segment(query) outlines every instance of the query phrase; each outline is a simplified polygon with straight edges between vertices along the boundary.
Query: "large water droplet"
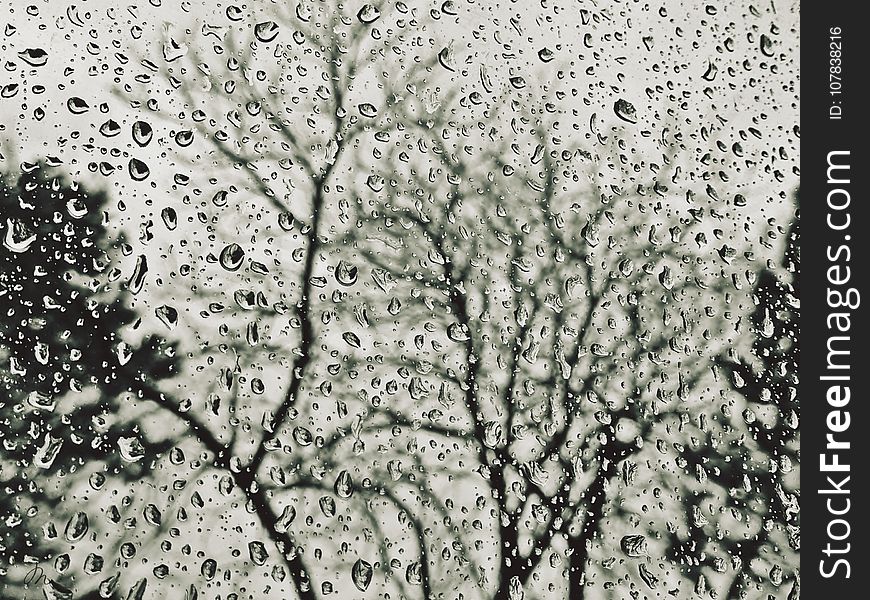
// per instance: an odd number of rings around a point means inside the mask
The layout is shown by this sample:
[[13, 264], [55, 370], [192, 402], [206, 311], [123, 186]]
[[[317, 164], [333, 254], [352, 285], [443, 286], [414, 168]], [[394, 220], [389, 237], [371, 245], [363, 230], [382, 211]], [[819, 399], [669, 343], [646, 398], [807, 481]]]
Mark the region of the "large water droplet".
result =
[[46, 65], [48, 58], [48, 54], [43, 48], [28, 48], [18, 53], [18, 57], [20, 58], [29, 65], [35, 67], [40, 67]]
[[89, 110], [89, 106], [87, 102], [81, 98], [77, 97], [70, 97], [67, 102], [67, 107], [70, 112], [74, 114], [81, 114]]
[[148, 265], [145, 255], [140, 255], [137, 260], [133, 273], [128, 282], [128, 288], [133, 294], [137, 294], [143, 288], [145, 277], [148, 271]]
[[352, 579], [356, 587], [361, 591], [366, 591], [372, 581], [373, 575], [373, 568], [371, 563], [359, 558], [354, 564], [352, 568]]
[[334, 486], [334, 491], [339, 498], [346, 499], [351, 497], [353, 493], [353, 482], [351, 477], [347, 470], [342, 470], [336, 480]]
[[146, 146], [153, 139], [153, 130], [150, 124], [140, 120], [135, 122], [132, 127], [132, 136], [135, 142], [141, 147]]
[[355, 284], [358, 278], [358, 268], [354, 265], [342, 259], [338, 264], [335, 271], [335, 278], [341, 285], [348, 286]]
[[623, 552], [628, 556], [634, 558], [645, 556], [648, 552], [647, 541], [643, 535], [629, 535], [622, 537], [620, 542], [620, 546]]
[[46, 600], [73, 600], [74, 595], [73, 591], [54, 581], [46, 578], [42, 584], [42, 591]]
[[258, 566], [264, 565], [269, 556], [265, 546], [261, 541], [251, 541], [248, 545], [250, 558], [253, 563]]
[[453, 72], [456, 70], [456, 62], [454, 53], [451, 46], [444, 47], [439, 53], [438, 56], [439, 63], [448, 71]]
[[637, 116], [635, 107], [630, 103], [623, 99], [618, 99], [614, 105], [614, 112], [619, 118], [629, 123], [634, 124], [637, 122]]
[[6, 230], [4, 236], [4, 246], [13, 253], [21, 253], [26, 252], [37, 239], [37, 235], [20, 220], [7, 218]]
[[173, 307], [167, 305], [163, 305], [155, 309], [155, 314], [160, 321], [170, 330], [174, 329], [178, 322], [178, 311]]
[[265, 21], [257, 24], [254, 29], [254, 34], [258, 41], [266, 43], [270, 42], [275, 39], [279, 32], [279, 26], [273, 21]]
[[46, 395], [34, 390], [29, 393], [27, 397], [27, 403], [31, 406], [37, 409], [47, 411], [52, 411], [56, 408], [56, 403], [53, 397]]
[[58, 454], [63, 444], [63, 439], [54, 437], [46, 433], [43, 445], [38, 449], [34, 457], [34, 464], [43, 469], [49, 469], [52, 465]]
[[369, 24], [375, 21], [379, 18], [381, 13], [377, 7], [371, 4], [364, 4], [357, 14], [357, 17], [360, 22], [365, 24]]
[[142, 459], [145, 454], [145, 449], [140, 440], [135, 437], [120, 437], [118, 440], [119, 451], [123, 460], [127, 462], [135, 462]]
[[80, 540], [86, 535], [89, 528], [89, 520], [87, 514], [82, 511], [78, 511], [69, 518], [64, 531], [64, 536], [68, 542], [76, 542]]
[[284, 508], [275, 526], [275, 530], [280, 533], [284, 533], [288, 531], [290, 526], [296, 517], [296, 508], [291, 504], [287, 504]]
[[150, 174], [150, 169], [146, 163], [136, 158], [130, 158], [128, 165], [128, 170], [131, 178], [135, 181], [142, 181], [148, 178]]
[[219, 260], [222, 267], [229, 271], [237, 271], [243, 263], [245, 252], [238, 244], [233, 243], [228, 245], [221, 251]]
[[187, 54], [188, 50], [188, 46], [185, 44], [180, 44], [171, 38], [163, 43], [163, 58], [168, 62], [172, 62]]
[[100, 126], [99, 132], [106, 137], [113, 137], [118, 135], [122, 130], [120, 125], [116, 121], [109, 119]]

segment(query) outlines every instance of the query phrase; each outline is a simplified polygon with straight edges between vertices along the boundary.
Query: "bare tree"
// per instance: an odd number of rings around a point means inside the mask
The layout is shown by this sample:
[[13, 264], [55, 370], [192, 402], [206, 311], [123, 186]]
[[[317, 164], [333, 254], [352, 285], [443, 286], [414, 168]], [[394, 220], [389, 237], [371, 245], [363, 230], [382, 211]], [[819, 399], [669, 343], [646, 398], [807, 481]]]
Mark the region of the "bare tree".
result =
[[[323, 439], [297, 423], [301, 415], [312, 415], [303, 399], [319, 389], [329, 357], [322, 339], [327, 335], [331, 304], [321, 291], [326, 281], [326, 262], [342, 240], [336, 231], [348, 218], [345, 183], [355, 164], [345, 156], [354, 155], [397, 128], [389, 110], [437, 60], [438, 52], [421, 39], [408, 47], [403, 29], [413, 26], [415, 35], [423, 31], [416, 10], [374, 2], [353, 12], [339, 4], [275, 7], [242, 38], [231, 28], [207, 28], [202, 32], [219, 40], [211, 49], [197, 39], [165, 39], [162, 68], [145, 58], [144, 63], [160, 73], [148, 93], [129, 85], [119, 92], [144, 112], [143, 121], [149, 128], [176, 123], [172, 131], [179, 155], [200, 170], [206, 161], [222, 182], [201, 222], [212, 222], [222, 241], [211, 254], [191, 255], [190, 277], [197, 282], [197, 300], [221, 307], [226, 322], [248, 321], [244, 333], [227, 336], [226, 328], [213, 333], [230, 338], [222, 345], [198, 349], [209, 358], [208, 368], [219, 380], [205, 411], [192, 410], [167, 389], [148, 387], [140, 395], [176, 416], [185, 427], [177, 432], [178, 440], [194, 440], [211, 455], [208, 466], [241, 493], [260, 526], [279, 549], [298, 597], [316, 598], [309, 557], [294, 536], [295, 509], [285, 503], [283, 511], [275, 506], [279, 497], [290, 492], [340, 494], [341, 476], [333, 487], [309, 472], [304, 448], [313, 442], [315, 452]], [[243, 193], [253, 194], [252, 208], [270, 221], [264, 242], [273, 264], [249, 260], [238, 280], [232, 275], [261, 244], [253, 236], [247, 249], [234, 240], [233, 224], [223, 230], [225, 207]], [[274, 361], [277, 368], [250, 381], [255, 393], [240, 390], [246, 370]], [[361, 559], [354, 563], [354, 581], [361, 589], [368, 586], [371, 563]], [[401, 511], [402, 500], [386, 492], [366, 500], [385, 500]], [[209, 322], [184, 324], [205, 338]], [[174, 221], [179, 210], [170, 204], [160, 214]], [[427, 585], [427, 563], [421, 560], [419, 578]], [[216, 278], [209, 270], [209, 263], [223, 268]], [[322, 580], [320, 589], [327, 594], [333, 583]], [[295, 444], [299, 459], [286, 455]], [[158, 92], [170, 90], [166, 105]], [[207, 160], [197, 153], [202, 147], [208, 151]], [[248, 284], [228, 294], [227, 287]], [[278, 258], [282, 249], [291, 259]], [[292, 435], [293, 446], [283, 437]], [[272, 377], [278, 385], [265, 384]]]
[[[465, 559], [490, 563], [477, 582], [489, 598], [517, 598], [553, 578], [542, 565], [549, 557], [551, 570], [564, 557], [560, 573], [571, 598], [584, 598], [594, 571], [592, 558], [610, 531], [622, 531], [621, 552], [637, 560], [648, 553], [648, 542], [630, 511], [622, 511], [623, 489], [633, 486], [644, 460], [653, 470], [649, 447], [673, 458], [666, 430], [683, 427], [698, 396], [695, 388], [712, 377], [721, 342], [710, 333], [734, 290], [730, 272], [736, 249], [707, 242], [709, 202], [687, 191], [679, 174], [680, 132], [664, 133], [645, 178], [626, 169], [628, 152], [617, 126], [588, 150], [559, 139], [560, 122], [547, 102], [535, 113], [494, 112], [479, 126], [445, 110], [431, 111], [405, 103], [405, 134], [384, 160], [376, 189], [359, 191], [363, 227], [349, 233], [348, 241], [377, 284], [364, 306], [373, 329], [365, 353], [380, 348], [356, 436], [382, 446], [395, 463], [415, 463], [413, 475], [397, 475], [389, 485], [415, 499], [419, 519], [438, 517], [439, 496], [451, 498], [464, 486], [484, 523], [482, 529], [445, 520], [435, 538], [456, 540], [461, 548], [478, 548]], [[642, 563], [641, 576], [652, 586], [658, 578]], [[436, 457], [422, 455], [429, 443], [442, 450]]]

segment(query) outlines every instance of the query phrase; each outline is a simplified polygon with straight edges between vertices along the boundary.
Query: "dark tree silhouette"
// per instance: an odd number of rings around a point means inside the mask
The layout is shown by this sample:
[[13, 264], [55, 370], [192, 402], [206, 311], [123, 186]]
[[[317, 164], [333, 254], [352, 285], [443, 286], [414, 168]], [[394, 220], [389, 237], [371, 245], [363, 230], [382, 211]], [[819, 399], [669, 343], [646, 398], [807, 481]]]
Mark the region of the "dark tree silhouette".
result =
[[[710, 375], [721, 342], [709, 336], [733, 293], [730, 248], [712, 249], [701, 232], [707, 226], [703, 200], [690, 197], [684, 209], [664, 210], [661, 205], [680, 206], [682, 189], [670, 190], [680, 143], [662, 144], [660, 161], [666, 166], [648, 181], [620, 170], [624, 150], [617, 141], [612, 147], [558, 149], [549, 133], [557, 129], [542, 110], [512, 118], [512, 136], [498, 136], [499, 113], [476, 132], [451, 114], [417, 111], [408, 103], [398, 121], [409, 124], [401, 141], [383, 161], [380, 179], [391, 183], [381, 191], [360, 188], [362, 229], [349, 232], [347, 246], [357, 253], [350, 260], [375, 281], [365, 298], [363, 355], [357, 364], [373, 373], [371, 393], [352, 408], [364, 415], [352, 436], [333, 438], [331, 468], [345, 466], [353, 459], [341, 451], [351, 449], [360, 456], [357, 469], [406, 500], [433, 544], [452, 542], [471, 567], [429, 554], [431, 572], [452, 572], [450, 582], [465, 576], [475, 579], [482, 597], [517, 599], [556, 579], [572, 600], [596, 596], [591, 584], [609, 576], [608, 555], [619, 551], [636, 561], [649, 552], [637, 514], [622, 507], [644, 475], [659, 484], [664, 465], [678, 459], [667, 438], [683, 440], [681, 424], [701, 395], [695, 390]], [[374, 464], [412, 464], [413, 475], [382, 473]], [[462, 483], [467, 498], [458, 515], [454, 481]], [[675, 502], [677, 511], [694, 500], [688, 490]], [[389, 458], [376, 461], [362, 449], [372, 447]], [[654, 586], [653, 569], [644, 564], [641, 571]], [[344, 324], [350, 330], [360, 318], [347, 315]], [[619, 185], [604, 183], [610, 175]]]
[[[67, 511], [59, 505], [75, 472], [86, 465], [101, 464], [91, 481], [96, 490], [105, 475], [137, 480], [155, 454], [166, 450], [166, 444], [148, 442], [140, 434], [135, 421], [117, 418], [126, 411], [130, 396], [141, 392], [142, 387], [173, 375], [178, 365], [172, 346], [162, 344], [159, 338], [136, 333], [137, 315], [127, 306], [129, 292], [121, 289], [120, 271], [113, 272], [113, 256], [121, 250], [125, 240], [108, 229], [107, 197], [53, 175], [45, 164], [23, 164], [19, 175], [9, 174], [0, 184], [3, 246], [0, 250], [0, 357], [2, 440], [0, 475], [4, 492], [0, 497], [0, 516], [7, 524], [2, 541], [4, 562], [8, 565], [42, 561], [84, 535], [87, 527], [86, 515], [74, 506]], [[69, 517], [71, 525], [54, 520], [62, 516]]]
[[[203, 143], [178, 157], [201, 171], [203, 147], [228, 189], [253, 196], [255, 210], [271, 222], [277, 247], [293, 248], [289, 258], [273, 265], [274, 278], [242, 268], [238, 274], [259, 287], [250, 304], [235, 295], [222, 316], [234, 324], [252, 317], [255, 335], [232, 343], [236, 365], [221, 369], [222, 393], [232, 394], [231, 410], [182, 410], [179, 402], [154, 387], [144, 396], [184, 422], [181, 438], [196, 442], [211, 455], [208, 467], [231, 484], [272, 544], [286, 569], [287, 581], [301, 600], [313, 600], [332, 586], [328, 567], [306, 539], [328, 537], [305, 526], [305, 518], [288, 519], [283, 511], [296, 506], [283, 501], [296, 494], [308, 497], [315, 492], [334, 494], [334, 487], [307, 473], [321, 442], [301, 422], [319, 426], [305, 402], [328, 380], [326, 344], [331, 303], [322, 292], [327, 257], [342, 245], [336, 226], [347, 222], [349, 210], [343, 193], [352, 180], [361, 149], [403, 125], [393, 121], [391, 107], [438, 63], [437, 47], [422, 55], [415, 45], [403, 49], [402, 35], [407, 7], [378, 2], [358, 8], [331, 2], [307, 7], [284, 5], [267, 8], [268, 19], [241, 37], [228, 32], [213, 49], [192, 41], [189, 57], [161, 67], [172, 107], [159, 114], [143, 110], [143, 118], [163, 117]], [[255, 400], [246, 403], [240, 393], [243, 365], [270, 364], [282, 369]], [[240, 281], [223, 272], [217, 289], [205, 278], [195, 300], [226, 299], [226, 289]], [[387, 501], [394, 509], [403, 505], [399, 497], [364, 489], [352, 501]], [[136, 107], [149, 107], [151, 100], [129, 86], [122, 93]], [[428, 587], [427, 564], [420, 563], [422, 587]], [[397, 25], [380, 32], [380, 25], [393, 21]], [[279, 333], [289, 320], [289, 337]], [[411, 21], [422, 31], [425, 19]], [[192, 256], [190, 261], [197, 265], [203, 256]], [[306, 93], [288, 93], [295, 86]], [[270, 32], [283, 32], [278, 41]], [[269, 133], [252, 138], [250, 132]], [[211, 325], [202, 323], [200, 334]], [[266, 297], [281, 298], [271, 304]]]
[[800, 410], [798, 392], [800, 289], [800, 223], [797, 211], [787, 231], [781, 262], [759, 271], [752, 293], [755, 308], [747, 320], [752, 347], [747, 351], [731, 348], [719, 358], [718, 364], [730, 391], [736, 392], [741, 402], [727, 401], [719, 427], [693, 431], [703, 442], [684, 451], [687, 469], [708, 474], [704, 487], [698, 491], [697, 504], [714, 499], [722, 506], [716, 519], [701, 523], [687, 514], [688, 535], [679, 536], [672, 532], [671, 559], [684, 561], [687, 555], [701, 556], [707, 553], [708, 559], [697, 563], [689, 570], [697, 582], [705, 567], [722, 572], [721, 563], [728, 556], [734, 569], [726, 598], [755, 598], [767, 578], [776, 588], [789, 579], [793, 581], [789, 598], [796, 598], [799, 593], [798, 574], [787, 572], [782, 565], [795, 565], [799, 548], [799, 426]]
[[[729, 553], [741, 559], [742, 566], [735, 577], [729, 597], [746, 598], [754, 593], [746, 589], [751, 583], [751, 563], [757, 558], [763, 558], [769, 566], [768, 576], [776, 583], [794, 574], [782, 572], [781, 556], [788, 551], [799, 552], [799, 482], [797, 474], [800, 458], [798, 371], [800, 360], [799, 328], [800, 312], [800, 221], [797, 212], [787, 235], [783, 257], [778, 270], [766, 269], [761, 272], [753, 294], [757, 307], [750, 319], [754, 338], [750, 356], [731, 358], [723, 363], [735, 389], [747, 402], [745, 418], [751, 436], [742, 440], [746, 449], [741, 461], [734, 462], [745, 466], [743, 476], [748, 493], [741, 507], [759, 516], [765, 522], [753, 539], [729, 540]], [[792, 594], [798, 593], [799, 581], [795, 580]], [[753, 452], [755, 460], [748, 458]]]

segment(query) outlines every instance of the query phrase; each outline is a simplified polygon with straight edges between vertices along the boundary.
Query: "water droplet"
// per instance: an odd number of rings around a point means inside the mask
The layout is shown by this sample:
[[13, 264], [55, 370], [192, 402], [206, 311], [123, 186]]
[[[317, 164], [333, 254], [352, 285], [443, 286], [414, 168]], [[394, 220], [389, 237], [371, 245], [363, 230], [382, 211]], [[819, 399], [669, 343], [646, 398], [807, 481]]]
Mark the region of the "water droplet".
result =
[[366, 182], [367, 186], [374, 192], [380, 192], [383, 188], [385, 184], [384, 178], [376, 174], [372, 174], [368, 176]]
[[309, 430], [303, 427], [295, 427], [293, 431], [293, 435], [295, 442], [301, 446], [306, 446], [310, 445], [313, 441], [313, 436]]
[[101, 598], [105, 598], [107, 599], [112, 597], [117, 589], [120, 578], [120, 573], [115, 573], [115, 574], [101, 582], [98, 587], [98, 592]]
[[48, 58], [48, 54], [43, 48], [28, 48], [18, 53], [18, 57], [20, 58], [29, 65], [33, 67], [40, 67], [46, 65]]
[[94, 553], [89, 553], [84, 564], [84, 572], [90, 575], [94, 575], [102, 571], [104, 564], [104, 557]]
[[161, 210], [161, 219], [163, 220], [164, 224], [168, 230], [173, 231], [176, 229], [178, 221], [177, 220], [177, 214], [175, 210], [171, 207], [166, 207]]
[[356, 587], [361, 591], [366, 591], [372, 581], [373, 575], [373, 568], [370, 563], [362, 559], [357, 559], [352, 568], [352, 579]]
[[254, 29], [254, 34], [256, 39], [264, 43], [270, 42], [276, 38], [279, 32], [279, 26], [273, 21], [265, 21], [257, 24]]
[[182, 147], [186, 147], [190, 145], [194, 140], [194, 135], [193, 131], [189, 130], [183, 130], [176, 132], [174, 137], [176, 144]]
[[6, 230], [4, 236], [4, 246], [13, 253], [21, 253], [26, 252], [37, 239], [37, 235], [20, 220], [7, 218]]
[[339, 283], [344, 286], [351, 286], [356, 283], [358, 276], [358, 268], [354, 265], [342, 259], [338, 264], [335, 271], [335, 277], [338, 282]]
[[70, 97], [67, 102], [67, 107], [70, 112], [74, 114], [81, 114], [89, 110], [89, 106], [87, 102], [81, 98], [77, 97]]
[[342, 470], [336, 480], [334, 486], [334, 491], [339, 498], [346, 499], [351, 497], [353, 493], [353, 482], [351, 476], [346, 470]]
[[58, 454], [64, 442], [62, 438], [56, 438], [46, 433], [43, 445], [38, 449], [34, 457], [34, 464], [43, 469], [50, 469]]
[[109, 119], [100, 126], [99, 131], [103, 136], [108, 137], [112, 137], [116, 136], [121, 133], [122, 129], [120, 125], [116, 121]]
[[219, 260], [222, 267], [229, 271], [237, 271], [242, 266], [245, 255], [244, 251], [236, 242], [228, 245], [221, 251]]
[[760, 37], [760, 49], [762, 54], [766, 57], [773, 57], [774, 55], [773, 42], [770, 37], [763, 33]]
[[363, 103], [358, 106], [358, 110], [363, 117], [372, 118], [377, 116], [377, 108], [373, 104], [369, 103]]
[[355, 348], [361, 348], [361, 341], [359, 337], [355, 333], [351, 332], [346, 332], [342, 334], [342, 337], [346, 343]]
[[134, 270], [128, 282], [128, 289], [134, 294], [140, 292], [144, 284], [145, 278], [148, 272], [148, 265], [145, 255], [140, 255], [137, 260]]
[[467, 325], [463, 323], [451, 323], [447, 329], [447, 334], [449, 339], [456, 342], [463, 342], [470, 339], [470, 333]]
[[455, 60], [455, 56], [452, 49], [452, 45], [444, 48], [439, 52], [438, 57], [439, 63], [447, 70], [451, 72], [455, 72], [456, 68]]
[[135, 462], [141, 460], [145, 454], [145, 449], [140, 440], [135, 437], [120, 437], [117, 442], [122, 459], [127, 462]]
[[288, 503], [284, 508], [275, 526], [276, 531], [280, 533], [284, 533], [288, 531], [290, 526], [296, 517], [296, 510], [294, 506]]
[[147, 586], [147, 579], [143, 577], [137, 581], [131, 588], [126, 596], [126, 600], [143, 600]]
[[261, 566], [265, 564], [269, 556], [265, 546], [261, 541], [252, 541], [248, 544], [250, 560], [257, 566]]
[[615, 102], [614, 107], [615, 114], [621, 119], [629, 123], [633, 124], [637, 123], [637, 116], [635, 108], [631, 103], [623, 99], [620, 99]]
[[215, 576], [217, 569], [217, 564], [216, 560], [209, 558], [204, 561], [201, 567], [201, 574], [207, 581], [211, 581]]
[[163, 305], [155, 309], [155, 314], [160, 321], [170, 330], [174, 329], [178, 322], [178, 313], [176, 309], [167, 305]]
[[131, 178], [135, 181], [142, 181], [148, 178], [150, 174], [150, 169], [146, 163], [136, 158], [130, 158], [128, 165], [128, 170]]
[[180, 44], [171, 38], [163, 44], [163, 58], [168, 62], [172, 62], [186, 55], [188, 51], [188, 46], [185, 44]]
[[381, 13], [377, 7], [371, 4], [364, 4], [357, 14], [357, 18], [361, 23], [368, 24], [372, 23], [378, 19]]
[[46, 578], [42, 584], [42, 591], [46, 600], [73, 600], [74, 596], [73, 591], [50, 579]]
[[372, 278], [378, 287], [385, 293], [390, 293], [397, 285], [393, 277], [388, 271], [378, 268], [373, 269], [371, 274]]
[[322, 512], [326, 517], [330, 518], [336, 515], [336, 504], [334, 499], [330, 496], [322, 496], [319, 501], [319, 506]]
[[39, 393], [40, 392], [34, 390], [29, 393], [27, 397], [27, 403], [31, 406], [37, 409], [51, 412], [56, 408], [56, 403], [53, 397]]
[[139, 120], [135, 122], [132, 127], [132, 136], [135, 142], [141, 147], [147, 146], [153, 138], [153, 129], [147, 122]]
[[68, 519], [64, 532], [64, 536], [66, 540], [73, 543], [79, 541], [87, 534], [89, 527], [89, 520], [87, 514], [82, 511], [78, 511]]
[[290, 232], [293, 228], [294, 224], [294, 220], [291, 214], [286, 212], [278, 214], [278, 223], [282, 230]]
[[420, 562], [414, 561], [407, 566], [405, 576], [408, 583], [412, 585], [420, 585], [422, 582], [422, 566]]
[[711, 60], [708, 62], [708, 66], [705, 72], [702, 76], [703, 79], [707, 81], [711, 81], [715, 80], [718, 72], [718, 68], [715, 62]]
[[620, 546], [623, 552], [629, 557], [636, 558], [647, 555], [648, 551], [647, 540], [643, 535], [629, 535], [622, 537], [620, 542]]
[[143, 511], [143, 515], [147, 523], [153, 526], [160, 526], [162, 520], [162, 516], [160, 510], [152, 503], [148, 503]]

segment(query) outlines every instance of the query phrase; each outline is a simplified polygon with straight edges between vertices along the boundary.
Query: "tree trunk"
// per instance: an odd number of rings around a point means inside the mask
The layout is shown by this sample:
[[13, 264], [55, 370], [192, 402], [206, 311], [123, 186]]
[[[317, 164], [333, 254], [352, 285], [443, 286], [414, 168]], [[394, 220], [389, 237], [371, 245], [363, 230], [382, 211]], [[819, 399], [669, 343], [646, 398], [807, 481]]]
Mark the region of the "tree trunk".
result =
[[587, 489], [585, 493], [587, 499], [586, 512], [580, 534], [569, 539], [572, 551], [570, 562], [568, 581], [569, 600], [584, 600], [586, 589], [584, 579], [589, 559], [589, 553], [592, 541], [598, 532], [606, 499], [605, 484], [609, 476], [609, 471], [613, 468], [610, 464], [608, 468], [600, 466], [593, 481]]
[[502, 465], [493, 465], [491, 472], [491, 484], [498, 494], [499, 516], [499, 529], [501, 561], [498, 573], [498, 587], [492, 600], [506, 600], [510, 598], [511, 581], [515, 576], [519, 579], [516, 585], [522, 585], [523, 568], [519, 551], [519, 535], [515, 518], [508, 518], [506, 524], [502, 518], [502, 512], [507, 512], [506, 495], [507, 488]]
[[[518, 577], [517, 585], [522, 586], [522, 580], [523, 570], [517, 560], [517, 557], [512, 557], [510, 565], [506, 564], [505, 556], [503, 556], [501, 565], [499, 571], [499, 585], [492, 600], [509, 600], [511, 597], [510, 593], [511, 587], [511, 581], [514, 577]], [[503, 553], [505, 554], [510, 550], [507, 548], [503, 548]]]
[[257, 487], [253, 492], [250, 488], [244, 492], [252, 503], [261, 524], [267, 532], [272, 542], [283, 550], [282, 558], [289, 571], [290, 578], [293, 584], [298, 600], [317, 600], [317, 595], [308, 576], [304, 566], [302, 556], [298, 555], [289, 560], [285, 555], [294, 544], [289, 534], [276, 531], [278, 516], [273, 510], [263, 490]]

